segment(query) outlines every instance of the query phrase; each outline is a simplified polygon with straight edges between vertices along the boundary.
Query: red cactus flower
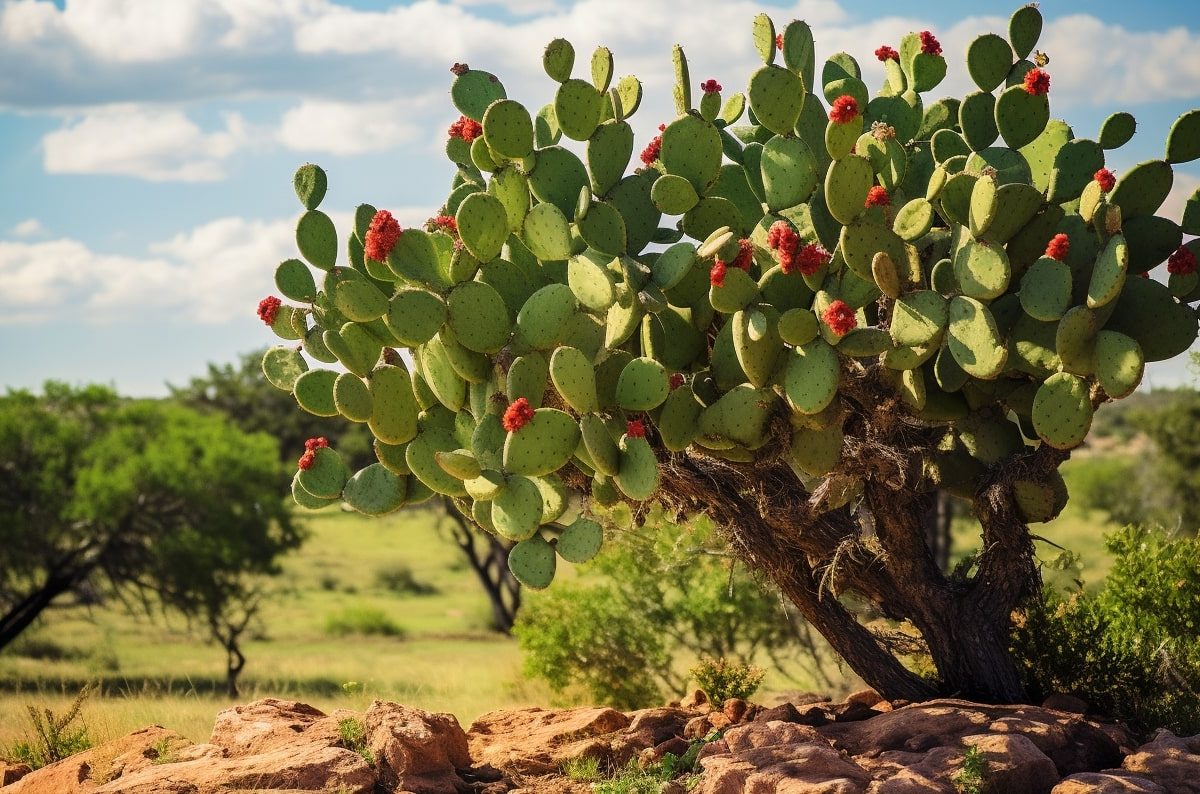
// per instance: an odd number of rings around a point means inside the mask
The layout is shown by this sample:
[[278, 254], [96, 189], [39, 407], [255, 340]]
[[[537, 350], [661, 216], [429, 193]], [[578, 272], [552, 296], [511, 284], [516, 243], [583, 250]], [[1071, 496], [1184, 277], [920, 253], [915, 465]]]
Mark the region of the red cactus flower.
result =
[[752, 245], [748, 239], [739, 239], [739, 251], [733, 262], [725, 262], [719, 259], [715, 260], [724, 268], [735, 267], [748, 272], [753, 261], [753, 249]]
[[309, 452], [315, 452], [315, 450], [322, 448], [326, 448], [330, 445], [326, 437], [316, 437], [314, 438], [310, 438], [305, 441], [305, 449]]
[[887, 45], [882, 45], [875, 50], [875, 55], [880, 62], [885, 62], [889, 60], [899, 61], [899, 53], [894, 49]]
[[665, 132], [666, 127], [666, 123], [660, 123], [660, 125], [658, 125], [658, 131], [661, 132]]
[[796, 258], [799, 270], [804, 276], [812, 276], [831, 261], [831, 255], [821, 244], [807, 244], [800, 249]]
[[450, 69], [450, 71], [457, 76], [460, 76], [470, 70], [469, 67], [466, 63], [459, 63], [455, 62]]
[[777, 252], [781, 268], [785, 274], [790, 274], [795, 267], [797, 250], [800, 245], [799, 236], [790, 224], [783, 220], [775, 222], [770, 228], [767, 237], [769, 247]]
[[310, 450], [302, 454], [298, 461], [298, 468], [301, 470], [308, 470], [315, 464], [316, 458], [315, 452]]
[[931, 55], [942, 55], [942, 48], [939, 42], [929, 30], [920, 32], [921, 51], [926, 54]]
[[431, 232], [441, 230], [453, 235], [457, 234], [457, 225], [456, 220], [453, 216], [447, 215], [439, 215], [429, 219], [426, 223], [426, 229]]
[[482, 134], [482, 126], [477, 122], [465, 116], [460, 116], [460, 118], [451, 125], [448, 130], [448, 136], [460, 138], [466, 142], [471, 143]]
[[839, 337], [844, 336], [858, 325], [854, 309], [841, 300], [834, 300], [822, 315], [825, 324]]
[[1196, 272], [1197, 266], [1197, 259], [1192, 250], [1185, 246], [1181, 246], [1169, 256], [1167, 264], [1169, 274], [1184, 276]]
[[1050, 89], [1050, 77], [1048, 73], [1038, 68], [1030, 69], [1025, 75], [1024, 80], [1024, 88], [1027, 93], [1036, 96], [1046, 95]]
[[886, 189], [882, 186], [877, 185], [871, 187], [865, 202], [865, 207], [878, 206], [883, 206], [885, 207], [890, 205], [890, 197]]
[[505, 411], [502, 418], [502, 426], [508, 432], [516, 432], [526, 425], [534, 416], [534, 410], [530, 405], [527, 398], [521, 397], [512, 402]]
[[282, 302], [278, 297], [272, 296], [268, 296], [260, 301], [258, 305], [257, 312], [258, 317], [268, 326], [272, 325], [276, 318], [277, 314]]
[[626, 435], [632, 438], [645, 438], [646, 430], [644, 424], [641, 420], [636, 419], [634, 420], [629, 420], [627, 423]]
[[833, 101], [829, 114], [830, 120], [839, 124], [843, 124], [852, 121], [857, 117], [859, 112], [857, 100], [852, 95], [842, 95]]
[[1048, 243], [1045, 253], [1046, 257], [1060, 261], [1064, 261], [1069, 253], [1070, 245], [1070, 241], [1067, 234], [1060, 233], [1055, 235]]
[[1102, 192], [1107, 193], [1113, 189], [1116, 179], [1114, 174], [1106, 168], [1102, 168], [1095, 173], [1094, 180], [1099, 183], [1100, 188]]
[[709, 79], [707, 82], [701, 83], [700, 87], [705, 94], [718, 93], [722, 91], [722, 86], [714, 79]]
[[655, 136], [641, 153], [640, 158], [647, 167], [652, 166], [660, 158], [662, 143], [662, 136]]
[[401, 227], [389, 211], [385, 210], [378, 210], [373, 217], [369, 225], [364, 246], [366, 257], [374, 261], [384, 262], [394, 247], [402, 232]]
[[782, 33], [777, 33], [775, 40], [776, 49], [782, 52], [784, 39]]
[[669, 379], [669, 385], [671, 392], [683, 385], [685, 381], [685, 377], [682, 373], [676, 372], [671, 375]]
[[726, 264], [718, 259], [710, 269], [710, 284], [714, 287], [720, 288], [724, 286], [724, 282], [727, 268]]

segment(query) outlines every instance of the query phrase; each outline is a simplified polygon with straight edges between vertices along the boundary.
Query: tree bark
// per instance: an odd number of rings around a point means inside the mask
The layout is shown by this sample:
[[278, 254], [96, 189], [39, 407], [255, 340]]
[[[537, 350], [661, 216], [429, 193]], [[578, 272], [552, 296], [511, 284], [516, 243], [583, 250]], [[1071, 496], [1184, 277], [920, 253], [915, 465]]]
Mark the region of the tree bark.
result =
[[486, 548], [482, 553], [476, 546], [478, 533], [472, 530], [463, 514], [450, 498], [444, 500], [446, 518], [451, 524], [451, 535], [475, 574], [488, 598], [492, 613], [492, 626], [496, 631], [507, 634], [511, 633], [521, 602], [520, 584], [508, 569], [508, 554], [511, 546], [492, 535], [484, 533]]
[[226, 686], [228, 698], [235, 699], [239, 697], [238, 679], [245, 665], [246, 660], [241, 651], [236, 637], [231, 636], [225, 644], [227, 653], [227, 671]]
[[[11, 608], [0, 619], [0, 650], [6, 647], [34, 622], [41, 613], [59, 596], [70, 591], [79, 585], [96, 567], [96, 558], [90, 558], [87, 562], [73, 566], [65, 563], [61, 564], [50, 572], [43, 583]], [[73, 560], [79, 555], [75, 554], [68, 559]]]

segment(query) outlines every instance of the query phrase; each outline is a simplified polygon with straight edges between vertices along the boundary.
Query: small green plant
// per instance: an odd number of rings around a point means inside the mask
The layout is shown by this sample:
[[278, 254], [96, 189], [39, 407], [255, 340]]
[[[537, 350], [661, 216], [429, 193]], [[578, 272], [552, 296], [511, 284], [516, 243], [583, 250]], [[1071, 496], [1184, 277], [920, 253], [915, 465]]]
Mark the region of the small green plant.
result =
[[361, 720], [355, 717], [347, 717], [338, 722], [338, 731], [342, 746], [360, 755], [369, 765], [374, 765], [375, 758], [368, 746], [364, 726]]
[[599, 759], [593, 756], [583, 756], [575, 758], [568, 759], [561, 764], [560, 770], [562, 774], [573, 781], [582, 782], [594, 782], [600, 780], [602, 776], [600, 766]]
[[169, 738], [165, 737], [152, 744], [151, 748], [154, 753], [151, 763], [154, 765], [158, 765], [174, 763], [178, 760], [177, 754], [172, 746]]
[[962, 768], [955, 776], [953, 780], [957, 791], [961, 794], [981, 794], [984, 790], [983, 786], [987, 779], [988, 767], [988, 762], [980, 749], [976, 746], [972, 745], [965, 751]]
[[65, 712], [57, 714], [49, 708], [39, 709], [32, 705], [27, 706], [30, 729], [25, 738], [14, 743], [8, 750], [7, 757], [14, 762], [27, 764], [34, 770], [88, 749], [93, 745], [86, 727], [82, 722], [82, 707], [95, 688], [90, 684], [81, 689]]
[[325, 632], [336, 637], [351, 635], [375, 635], [402, 638], [407, 632], [380, 609], [366, 606], [351, 606], [329, 615], [325, 622]]
[[377, 586], [399, 595], [421, 596], [434, 594], [438, 592], [437, 587], [416, 577], [410, 566], [404, 563], [397, 563], [384, 566], [376, 570], [374, 578]]
[[748, 699], [757, 691], [765, 674], [764, 670], [754, 665], [721, 657], [703, 659], [691, 670], [691, 674], [696, 680], [698, 685], [712, 703], [719, 704], [730, 698]]

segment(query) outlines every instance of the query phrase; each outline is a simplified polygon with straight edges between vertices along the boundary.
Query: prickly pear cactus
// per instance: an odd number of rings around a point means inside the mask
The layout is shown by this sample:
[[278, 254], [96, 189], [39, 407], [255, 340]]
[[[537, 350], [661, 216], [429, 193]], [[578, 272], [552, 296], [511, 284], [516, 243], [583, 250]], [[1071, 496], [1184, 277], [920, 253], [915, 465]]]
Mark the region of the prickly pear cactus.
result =
[[[1187, 112], [1171, 129], [1163, 156], [1115, 175], [1104, 162], [1133, 133], [1133, 117], [1118, 112], [1090, 137], [1051, 116], [1052, 68], [1035, 48], [1042, 21], [1035, 7], [1024, 7], [1013, 18], [1008, 37], [981, 35], [966, 50], [966, 68], [978, 88], [960, 100], [928, 98], [947, 73], [947, 62], [933, 33], [912, 33], [875, 51], [887, 77], [872, 93], [852, 55], [839, 52], [818, 69], [809, 26], [796, 20], [779, 32], [764, 14], [748, 30], [763, 62], [740, 93], [690, 78], [683, 49], [673, 51], [677, 118], [660, 120], [660, 135], [638, 147], [628, 118], [640, 108], [642, 85], [634, 76], [614, 77], [612, 53], [596, 50], [589, 74], [577, 75], [572, 45], [555, 39], [544, 52], [552, 99], [537, 110], [508, 97], [496, 75], [456, 63], [449, 93], [458, 113], [444, 146], [454, 174], [442, 211], [422, 228], [401, 228], [387, 211], [363, 204], [341, 237], [320, 208], [327, 176], [314, 164], [298, 169], [294, 186], [304, 210], [295, 228], [299, 255], [277, 266], [278, 298], [264, 299], [259, 315], [284, 342], [264, 357], [265, 375], [307, 411], [367, 423], [380, 461], [354, 474], [326, 444], [310, 444], [292, 488], [298, 503], [314, 508], [340, 500], [371, 516], [444, 493], [483, 529], [517, 543], [509, 560], [514, 574], [529, 587], [545, 587], [554, 576], [556, 555], [577, 563], [597, 553], [603, 534], [596, 505], [670, 497], [672, 467], [686, 456], [745, 467], [782, 458], [819, 510], [842, 508], [874, 478], [898, 476], [870, 466], [872, 426], [914, 430], [904, 450], [920, 473], [902, 486], [973, 498], [996, 465], [1041, 444], [1065, 451], [1085, 441], [1095, 407], [1133, 392], [1147, 363], [1182, 354], [1197, 337], [1198, 243], [1182, 236], [1200, 234], [1200, 193], [1190, 199], [1182, 226], [1157, 214], [1172, 185], [1172, 165], [1200, 158], [1200, 111]], [[1059, 480], [1013, 482], [1012, 494], [1026, 521], [1049, 521], [1067, 500]]]

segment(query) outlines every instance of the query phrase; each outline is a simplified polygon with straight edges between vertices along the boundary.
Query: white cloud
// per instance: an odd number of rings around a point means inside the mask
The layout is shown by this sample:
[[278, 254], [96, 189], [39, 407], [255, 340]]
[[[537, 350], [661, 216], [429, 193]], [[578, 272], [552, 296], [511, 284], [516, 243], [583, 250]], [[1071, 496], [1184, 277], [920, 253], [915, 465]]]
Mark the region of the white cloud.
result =
[[14, 237], [25, 238], [38, 237], [44, 235], [47, 231], [41, 222], [35, 218], [29, 218], [18, 223], [11, 229], [11, 233]]
[[285, 112], [279, 125], [278, 140], [292, 150], [325, 152], [337, 155], [354, 155], [386, 150], [413, 140], [421, 134], [421, 127], [412, 121], [418, 102], [399, 101], [352, 103], [315, 100], [307, 100]]
[[1190, 197], [1200, 189], [1200, 176], [1183, 173], [1176, 169], [1174, 173], [1174, 181], [1170, 192], [1158, 214], [1171, 219], [1177, 222], [1181, 222], [1186, 203]]
[[224, 114], [224, 128], [207, 133], [181, 111], [133, 106], [114, 106], [87, 113], [65, 123], [63, 127], [44, 136], [42, 141], [45, 170], [50, 173], [101, 174], [133, 176], [153, 181], [172, 180], [194, 182], [219, 180], [225, 177], [221, 162], [248, 142], [249, 134], [244, 120], [235, 113]]
[[[6, 286], [0, 294], [0, 324], [44, 323], [67, 312], [77, 319], [96, 322], [135, 318], [149, 323], [176, 320], [209, 324], [224, 323], [253, 316], [258, 300], [274, 291], [274, 266], [284, 259], [295, 257], [294, 219], [256, 220], [233, 217], [218, 219], [149, 246], [144, 256], [113, 255], [95, 251], [80, 241], [67, 239], [38, 242], [0, 241], [0, 279]], [[403, 226], [418, 226], [434, 213], [430, 207], [400, 207], [391, 209]], [[352, 223], [352, 212], [330, 212], [338, 229], [349, 229]]]
[[512, 15], [523, 16], [550, 12], [555, 10], [558, 5], [557, 0], [450, 0], [451, 4], [467, 7], [475, 6], [494, 7], [498, 6], [503, 8]]

